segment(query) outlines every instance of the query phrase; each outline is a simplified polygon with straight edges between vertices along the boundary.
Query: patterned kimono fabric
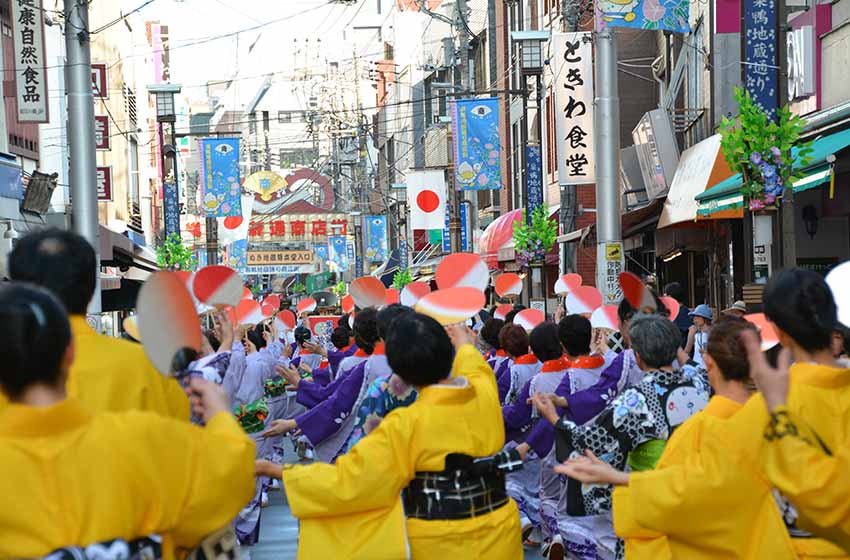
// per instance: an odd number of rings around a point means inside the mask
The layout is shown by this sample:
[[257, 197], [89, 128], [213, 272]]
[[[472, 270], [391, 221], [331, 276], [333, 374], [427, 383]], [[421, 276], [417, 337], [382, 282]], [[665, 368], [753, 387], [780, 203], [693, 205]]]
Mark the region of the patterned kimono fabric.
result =
[[345, 454], [380, 424], [381, 420], [394, 409], [408, 406], [416, 400], [418, 393], [413, 387], [407, 384], [395, 374], [377, 379], [367, 390], [365, 397], [357, 409], [357, 414], [353, 430], [344, 450]]
[[[649, 371], [640, 383], [627, 389], [620, 395], [612, 400], [596, 418], [580, 427], [568, 419], [561, 419], [556, 427], [556, 460], [560, 462], [583, 455], [586, 449], [619, 470], [626, 470], [631, 454], [633, 459], [648, 450], [657, 458], [662, 447], [656, 443], [666, 441], [677, 427], [708, 404], [710, 388], [704, 371], [689, 368], [687, 372], [682, 370], [667, 371], [659, 370]], [[585, 485], [568, 478], [565, 496], [567, 514], [576, 517], [585, 516], [612, 515], [612, 486]], [[652, 468], [655, 461], [642, 459], [645, 468]], [[618, 553], [622, 554], [622, 545], [618, 543]], [[604, 544], [597, 539], [597, 546]]]
[[517, 358], [510, 366], [508, 376], [509, 384], [502, 405], [508, 405], [513, 404], [520, 392], [531, 379], [541, 371], [542, 365], [533, 354], [528, 354]]

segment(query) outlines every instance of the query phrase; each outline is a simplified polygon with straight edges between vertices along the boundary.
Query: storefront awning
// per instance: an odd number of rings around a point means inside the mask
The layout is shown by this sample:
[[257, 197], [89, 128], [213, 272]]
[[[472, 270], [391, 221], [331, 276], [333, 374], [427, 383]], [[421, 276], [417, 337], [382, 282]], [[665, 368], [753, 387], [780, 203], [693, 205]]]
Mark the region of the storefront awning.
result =
[[705, 192], [708, 187], [726, 179], [733, 175], [721, 150], [721, 136], [716, 134], [696, 144], [685, 151], [680, 158], [676, 171], [657, 225], [658, 229], [681, 223], [694, 222], [698, 217], [698, 203], [694, 197]]
[[[816, 187], [830, 180], [831, 172], [827, 163], [827, 158], [838, 152], [850, 147], [850, 129], [819, 138], [813, 141], [804, 177], [793, 184], [793, 192], [798, 192]], [[743, 207], [743, 197], [740, 192], [743, 177], [739, 174], [725, 180], [695, 197], [698, 204], [698, 215], [715, 217], [718, 212], [731, 210], [737, 211]], [[796, 159], [798, 156], [798, 148], [795, 147], [792, 151]]]

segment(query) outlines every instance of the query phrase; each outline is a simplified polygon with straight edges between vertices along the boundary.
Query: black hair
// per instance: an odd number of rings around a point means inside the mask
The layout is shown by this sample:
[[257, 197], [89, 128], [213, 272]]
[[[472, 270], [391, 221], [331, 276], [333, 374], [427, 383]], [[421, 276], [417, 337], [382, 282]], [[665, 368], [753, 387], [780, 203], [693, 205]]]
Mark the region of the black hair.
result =
[[539, 361], [543, 362], [558, 359], [563, 356], [563, 350], [558, 338], [558, 328], [553, 323], [547, 322], [543, 322], [535, 327], [531, 332], [529, 336], [529, 342], [532, 351]]
[[293, 336], [298, 346], [302, 346], [307, 341], [311, 340], [312, 336], [311, 330], [302, 325], [295, 328], [293, 332]]
[[572, 314], [564, 317], [558, 325], [557, 334], [560, 343], [566, 351], [569, 356], [574, 357], [586, 355], [590, 353], [590, 345], [592, 337], [592, 327], [590, 321], [582, 315]]
[[377, 327], [377, 310], [371, 306], [362, 310], [355, 315], [353, 332], [357, 347], [370, 355], [373, 351], [375, 345], [379, 339]]
[[509, 356], [518, 357], [528, 354], [529, 346], [528, 334], [523, 327], [512, 323], [508, 323], [503, 326], [499, 333], [499, 341], [502, 348]]
[[340, 350], [346, 347], [350, 344], [351, 330], [346, 326], [337, 326], [331, 334], [330, 340], [334, 347]]
[[30, 283], [47, 288], [57, 296], [69, 313], [76, 315], [84, 315], [95, 290], [97, 268], [95, 251], [84, 238], [72, 232], [53, 228], [34, 232], [16, 241], [15, 246], [9, 255], [8, 264], [9, 276], [14, 281]]
[[33, 285], [12, 283], [0, 285], [0, 354], [3, 358], [0, 367], [0, 386], [5, 394], [13, 400], [19, 397], [31, 386], [36, 384], [57, 385], [61, 380], [61, 366], [71, 340], [71, 329], [64, 307], [54, 295], [43, 289]]
[[221, 343], [213, 329], [205, 329], [202, 334], [206, 337], [212, 349], [216, 352], [219, 350]]
[[265, 329], [264, 325], [260, 324], [251, 329], [250, 329], [245, 333], [249, 341], [255, 346], [258, 351], [266, 346], [266, 341], [263, 335]]
[[717, 364], [724, 379], [731, 381], [738, 381], [746, 383], [750, 380], [749, 361], [741, 358], [746, 355], [746, 350], [741, 339], [741, 333], [748, 329], [758, 336], [758, 332], [754, 324], [739, 317], [731, 315], [720, 316], [717, 322], [713, 324], [706, 348], [706, 352]]
[[764, 311], [766, 316], [805, 350], [810, 352], [829, 348], [833, 331], [837, 322], [836, 306], [831, 292], [823, 277], [815, 272], [797, 268], [780, 271], [770, 277], [763, 293]]
[[454, 353], [451, 341], [443, 326], [430, 317], [414, 312], [401, 321], [397, 321], [387, 335], [386, 346], [387, 357], [391, 370], [411, 386], [424, 386], [436, 383], [448, 377], [451, 372]]
[[392, 324], [393, 325], [397, 319], [404, 317], [408, 314], [413, 312], [412, 308], [397, 304], [392, 304], [382, 308], [377, 314], [376, 322], [378, 337], [384, 341]]
[[492, 348], [497, 350], [501, 349], [501, 345], [499, 341], [499, 334], [505, 323], [502, 319], [489, 319], [484, 324], [480, 332], [481, 339]]
[[525, 306], [516, 303], [511, 311], [506, 314], [505, 321], [506, 324], [513, 323], [514, 317], [521, 311], [525, 309]]
[[663, 293], [670, 297], [674, 298], [676, 300], [680, 303], [685, 303], [685, 294], [683, 288], [679, 282], [670, 282], [663, 287]]
[[345, 314], [341, 315], [337, 322], [337, 326], [340, 327], [344, 327], [350, 330], [349, 320], [350, 314], [351, 313], [343, 313]]

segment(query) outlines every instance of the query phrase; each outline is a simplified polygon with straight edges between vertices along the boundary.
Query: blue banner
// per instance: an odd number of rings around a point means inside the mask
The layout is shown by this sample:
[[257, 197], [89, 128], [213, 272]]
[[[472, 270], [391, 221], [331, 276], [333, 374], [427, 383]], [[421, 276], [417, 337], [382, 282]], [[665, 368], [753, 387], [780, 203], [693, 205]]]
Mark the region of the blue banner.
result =
[[358, 278], [364, 276], [364, 265], [363, 258], [358, 254], [355, 259], [355, 273]]
[[199, 154], [200, 162], [199, 177], [202, 188], [202, 208], [207, 217], [216, 217], [241, 216], [241, 181], [239, 165], [240, 145], [240, 140], [236, 138], [214, 139], [206, 138], [199, 141]]
[[675, 32], [686, 33], [690, 32], [689, 21], [689, 0], [666, 0], [662, 2], [655, 0], [596, 0], [595, 4], [597, 30], [601, 31], [606, 27], [619, 27], [650, 30], [665, 30]]
[[[461, 252], [470, 252], [468, 225], [469, 204], [460, 204]], [[445, 225], [442, 234], [442, 247], [444, 253], [451, 253], [450, 211], [447, 205], [446, 212]]]
[[180, 235], [179, 202], [177, 187], [176, 183], [164, 183], [163, 188], [163, 206], [165, 233], [166, 240], [172, 234]]
[[387, 259], [388, 251], [387, 228], [387, 217], [382, 215], [380, 216], [366, 216], [365, 229], [365, 234], [366, 248], [365, 255], [368, 262], [373, 263], [382, 263]]
[[745, 0], [745, 15], [744, 19], [745, 39], [745, 49], [744, 80], [745, 88], [756, 104], [771, 116], [775, 116], [778, 101], [777, 32], [777, 12], [776, 3], [772, 0]]
[[450, 237], [451, 233], [450, 228], [450, 205], [446, 204], [444, 227], [442, 231], [442, 249], [444, 253], [451, 253], [451, 241]]
[[197, 269], [205, 268], [208, 264], [208, 255], [206, 249], [203, 249], [196, 251]]
[[499, 189], [501, 185], [501, 152], [498, 121], [499, 109], [497, 98], [456, 100], [452, 106], [452, 114], [454, 163], [457, 187], [461, 190], [476, 190]]
[[242, 240], [234, 241], [225, 248], [225, 260], [224, 264], [234, 269], [243, 269], [247, 267], [247, 246], [248, 242], [247, 238]]
[[543, 204], [543, 190], [542, 167], [541, 151], [540, 146], [534, 145], [526, 145], [526, 175], [527, 199], [526, 220], [530, 224], [533, 211]]
[[336, 269], [335, 272], [344, 272], [348, 267], [348, 259], [346, 239], [344, 236], [332, 236], [328, 238], [329, 259]]
[[329, 250], [327, 244], [315, 244], [313, 248], [314, 253], [320, 262], [324, 265], [326, 265], [329, 258]]
[[399, 246], [399, 270], [407, 270], [409, 265], [408, 258], [408, 248], [406, 239], [400, 239]]

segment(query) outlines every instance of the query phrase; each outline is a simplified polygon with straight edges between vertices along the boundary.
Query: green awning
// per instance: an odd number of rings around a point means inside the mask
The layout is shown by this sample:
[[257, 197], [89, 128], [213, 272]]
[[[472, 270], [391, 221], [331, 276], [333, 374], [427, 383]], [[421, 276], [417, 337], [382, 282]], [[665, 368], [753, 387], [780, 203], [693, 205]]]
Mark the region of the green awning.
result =
[[[850, 146], [850, 128], [815, 140], [811, 145], [812, 151], [809, 156], [809, 160], [805, 177], [794, 184], [793, 189], [797, 192], [816, 187], [828, 181], [830, 177], [829, 165], [826, 165], [826, 158]], [[742, 176], [738, 174], [719, 183], [695, 197], [700, 204], [698, 211], [699, 215], [709, 215], [720, 210], [731, 209], [739, 207], [743, 204], [743, 198], [740, 194], [740, 189], [742, 185]], [[798, 147], [792, 148], [792, 153], [797, 159]]]

